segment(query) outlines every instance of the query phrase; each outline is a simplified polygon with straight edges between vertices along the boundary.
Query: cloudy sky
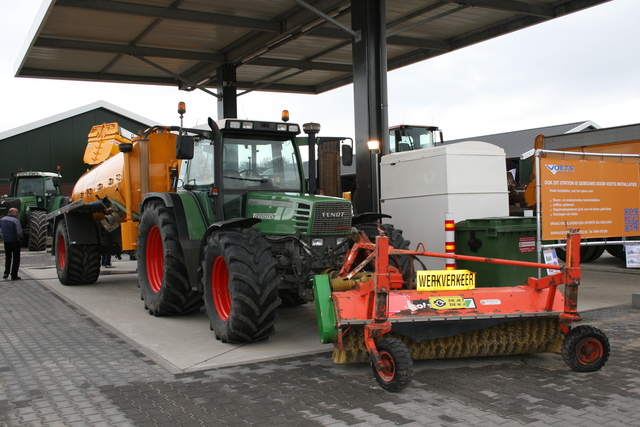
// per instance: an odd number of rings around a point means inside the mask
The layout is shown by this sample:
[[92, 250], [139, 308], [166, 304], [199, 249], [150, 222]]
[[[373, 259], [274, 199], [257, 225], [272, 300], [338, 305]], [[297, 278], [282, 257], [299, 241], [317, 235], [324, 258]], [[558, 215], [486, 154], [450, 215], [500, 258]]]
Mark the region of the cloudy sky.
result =
[[[388, 76], [389, 104], [389, 124], [424, 124], [441, 126], [447, 140], [588, 120], [605, 127], [640, 123], [640, 49], [639, 0], [613, 0], [602, 5], [391, 72]], [[205, 123], [208, 116], [217, 117], [216, 99], [200, 91], [186, 93], [171, 87], [164, 87], [15, 78], [15, 64], [42, 0], [0, 0], [0, 99], [2, 103], [0, 126], [1, 132], [103, 99], [156, 122], [169, 125], [178, 123], [176, 108], [178, 100], [187, 102], [186, 126]], [[290, 110], [292, 122], [303, 123], [313, 121], [322, 124], [322, 135], [353, 136], [353, 89], [351, 85], [316, 96], [267, 93], [252, 93], [238, 98], [239, 117], [278, 121], [282, 109]]]

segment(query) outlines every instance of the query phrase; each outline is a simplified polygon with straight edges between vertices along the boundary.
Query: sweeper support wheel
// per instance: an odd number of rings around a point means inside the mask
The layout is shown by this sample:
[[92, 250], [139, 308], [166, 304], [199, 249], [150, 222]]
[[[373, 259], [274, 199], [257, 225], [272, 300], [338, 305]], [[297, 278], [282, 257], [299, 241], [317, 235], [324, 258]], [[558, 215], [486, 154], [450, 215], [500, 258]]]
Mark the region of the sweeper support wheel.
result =
[[582, 325], [574, 328], [564, 337], [562, 348], [562, 355], [565, 362], [573, 371], [582, 372], [591, 372], [596, 371], [602, 368], [608, 359], [610, 354], [610, 344], [608, 339], [604, 333], [597, 328], [586, 325]]
[[376, 364], [372, 362], [372, 368], [374, 376], [378, 384], [385, 390], [391, 392], [397, 392], [402, 390], [408, 386], [413, 375], [413, 361], [408, 348], [399, 338], [385, 338], [376, 342], [376, 346], [381, 363]]

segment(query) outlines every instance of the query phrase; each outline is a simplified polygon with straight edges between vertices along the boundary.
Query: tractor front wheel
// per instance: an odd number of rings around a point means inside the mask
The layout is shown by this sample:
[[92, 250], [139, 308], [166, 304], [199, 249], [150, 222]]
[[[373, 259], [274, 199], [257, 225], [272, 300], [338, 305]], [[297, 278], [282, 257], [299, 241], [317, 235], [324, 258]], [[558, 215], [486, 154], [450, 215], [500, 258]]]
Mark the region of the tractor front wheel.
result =
[[276, 310], [280, 303], [278, 296], [278, 283], [274, 261], [271, 255], [270, 246], [264, 237], [258, 230], [250, 228], [241, 230], [221, 230], [209, 236], [202, 263], [204, 298], [207, 315], [210, 321], [210, 326], [217, 338], [224, 342], [248, 342], [266, 339], [275, 332], [274, 325], [277, 319]]
[[399, 338], [383, 338], [375, 344], [384, 366], [381, 370], [376, 369], [376, 365], [372, 364], [372, 370], [378, 384], [385, 390], [391, 392], [397, 392], [402, 390], [408, 386], [413, 375], [413, 360], [407, 347]]
[[59, 280], [62, 284], [67, 286], [91, 284], [96, 282], [99, 276], [100, 270], [100, 249], [98, 244], [70, 244], [66, 221], [62, 218], [57, 225], [55, 236], [55, 249], [56, 269]]
[[179, 240], [175, 216], [172, 210], [160, 202], [151, 202], [142, 215], [139, 226], [137, 261], [141, 297], [144, 301], [145, 308], [152, 314], [156, 316], [169, 315], [181, 315], [199, 310], [203, 304], [201, 294], [191, 288], [183, 252]]
[[608, 359], [610, 354], [610, 344], [608, 339], [604, 333], [596, 327], [582, 325], [572, 329], [565, 337], [562, 346], [562, 355], [565, 362], [572, 370], [579, 372], [591, 372], [596, 371], [602, 368]]

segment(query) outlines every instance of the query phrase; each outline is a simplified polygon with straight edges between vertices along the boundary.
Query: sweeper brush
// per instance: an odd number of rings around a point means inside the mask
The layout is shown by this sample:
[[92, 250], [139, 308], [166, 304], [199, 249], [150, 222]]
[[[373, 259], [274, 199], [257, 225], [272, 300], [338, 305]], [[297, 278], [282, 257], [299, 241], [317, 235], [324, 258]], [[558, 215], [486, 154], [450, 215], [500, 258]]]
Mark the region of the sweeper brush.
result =
[[[332, 275], [318, 275], [313, 279], [320, 337], [323, 343], [334, 343], [334, 363], [371, 362], [376, 381], [387, 391], [400, 391], [409, 384], [413, 368], [413, 360], [527, 354], [562, 350], [563, 358], [570, 368], [577, 371], [593, 371], [601, 368], [608, 359], [610, 343], [602, 331], [588, 326], [571, 327], [574, 322], [582, 320], [577, 311], [577, 291], [580, 280], [579, 253], [580, 235], [570, 232], [567, 241], [567, 261], [564, 267], [544, 264], [395, 249], [389, 246], [388, 238], [380, 236], [373, 245], [362, 232], [360, 239], [352, 248], [341, 271]], [[475, 288], [475, 275], [467, 270], [418, 271], [415, 282], [406, 283], [398, 270], [389, 264], [389, 257], [427, 256], [559, 270], [556, 274], [541, 279], [529, 278], [523, 285], [511, 287]], [[362, 272], [372, 264], [374, 272]], [[558, 288], [564, 284], [564, 295]], [[354, 266], [356, 259], [365, 260]]]

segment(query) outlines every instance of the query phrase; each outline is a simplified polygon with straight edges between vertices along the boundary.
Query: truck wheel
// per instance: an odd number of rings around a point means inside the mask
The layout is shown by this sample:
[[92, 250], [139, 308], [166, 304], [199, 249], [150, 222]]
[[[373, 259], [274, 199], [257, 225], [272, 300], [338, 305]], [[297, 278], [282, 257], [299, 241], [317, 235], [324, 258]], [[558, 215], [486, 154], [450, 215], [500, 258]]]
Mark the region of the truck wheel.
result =
[[[413, 256], [389, 256], [389, 264], [398, 269], [403, 276], [405, 284], [411, 284], [413, 272]], [[410, 245], [410, 241], [403, 238], [402, 231], [395, 228], [392, 224], [382, 224], [381, 228], [389, 239], [389, 244], [395, 249], [408, 250]], [[363, 223], [356, 226], [357, 229], [365, 232], [365, 233], [372, 243], [375, 243], [375, 238], [380, 235], [378, 228], [376, 223]], [[369, 265], [366, 269], [372, 268], [368, 271], [373, 271], [373, 265]], [[356, 263], [360, 262], [363, 260], [357, 260]]]
[[607, 361], [610, 354], [610, 344], [608, 339], [604, 333], [597, 328], [586, 325], [582, 325], [572, 329], [565, 337], [562, 346], [562, 355], [565, 362], [572, 370], [580, 372], [592, 372], [601, 369]]
[[29, 240], [28, 247], [30, 251], [41, 251], [46, 249], [47, 227], [46, 212], [42, 211], [31, 211], [29, 218]]
[[[592, 245], [587, 246], [581, 246], [580, 251], [580, 263], [586, 263], [591, 262], [596, 260], [604, 253], [605, 249], [605, 245], [598, 245], [596, 246]], [[556, 253], [558, 258], [563, 261], [566, 261], [566, 252], [565, 248], [560, 247], [556, 249]]]
[[270, 246], [264, 237], [254, 228], [240, 230], [223, 230], [210, 235], [205, 249], [202, 267], [203, 275], [204, 301], [211, 328], [215, 333], [217, 338], [224, 342], [247, 342], [265, 339], [275, 332], [274, 325], [277, 319], [276, 308], [281, 304], [278, 295], [278, 282], [274, 260], [271, 255]]
[[606, 247], [606, 251], [611, 255], [623, 261], [626, 261], [626, 256], [625, 252], [624, 247], [623, 245], [607, 245]]
[[385, 366], [382, 370], [378, 371], [372, 363], [372, 370], [378, 384], [385, 390], [391, 392], [397, 392], [402, 390], [409, 385], [413, 372], [413, 360], [407, 347], [399, 338], [384, 338], [376, 343], [376, 347], [381, 358]]
[[149, 205], [143, 213], [138, 227], [139, 233], [138, 238], [137, 263], [141, 295], [145, 308], [152, 314], [156, 316], [185, 314], [199, 310], [203, 304], [201, 294], [191, 288], [181, 245], [180, 245], [175, 217], [172, 210], [161, 203], [155, 202]]
[[100, 250], [99, 245], [73, 245], [69, 244], [68, 232], [66, 222], [63, 218], [58, 224], [56, 229], [55, 240], [56, 253], [55, 254], [57, 275], [61, 284], [69, 286], [91, 284], [96, 282], [99, 276], [100, 270]]

